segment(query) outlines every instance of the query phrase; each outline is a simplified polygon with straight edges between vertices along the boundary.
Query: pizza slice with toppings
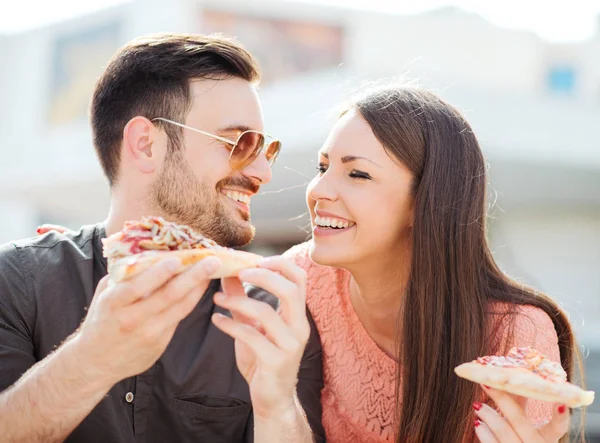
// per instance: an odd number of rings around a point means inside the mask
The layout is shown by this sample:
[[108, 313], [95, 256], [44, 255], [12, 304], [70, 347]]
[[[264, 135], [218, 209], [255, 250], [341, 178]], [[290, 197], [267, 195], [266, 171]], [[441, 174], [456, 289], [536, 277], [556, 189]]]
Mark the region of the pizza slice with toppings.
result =
[[533, 399], [562, 403], [572, 408], [590, 405], [594, 400], [594, 392], [585, 390], [567, 381], [567, 375], [560, 364], [551, 360], [546, 356], [531, 347], [513, 347], [506, 356], [484, 356], [458, 366], [454, 369], [458, 376], [468, 380], [517, 395]]
[[213, 276], [215, 278], [234, 276], [241, 270], [245, 268], [256, 267], [261, 256], [224, 247], [187, 226], [167, 221], [160, 217], [144, 217], [139, 221], [129, 221], [125, 223], [123, 230], [103, 239], [103, 253], [108, 262], [108, 271], [113, 281], [117, 282], [129, 279], [138, 274], [163, 258], [168, 254], [180, 258], [184, 265], [191, 265], [209, 256], [217, 256], [221, 261], [221, 266]]

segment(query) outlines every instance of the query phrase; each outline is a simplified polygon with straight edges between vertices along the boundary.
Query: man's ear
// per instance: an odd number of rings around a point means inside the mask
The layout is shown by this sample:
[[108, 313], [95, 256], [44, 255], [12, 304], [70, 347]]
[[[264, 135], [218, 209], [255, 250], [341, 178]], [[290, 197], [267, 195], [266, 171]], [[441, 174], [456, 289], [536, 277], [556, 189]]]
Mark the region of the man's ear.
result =
[[144, 117], [136, 116], [129, 121], [125, 127], [123, 132], [124, 154], [129, 157], [130, 162], [137, 167], [140, 172], [145, 173], [152, 173], [158, 168], [158, 164], [161, 160], [161, 153], [155, 143], [155, 133], [154, 126], [151, 121]]

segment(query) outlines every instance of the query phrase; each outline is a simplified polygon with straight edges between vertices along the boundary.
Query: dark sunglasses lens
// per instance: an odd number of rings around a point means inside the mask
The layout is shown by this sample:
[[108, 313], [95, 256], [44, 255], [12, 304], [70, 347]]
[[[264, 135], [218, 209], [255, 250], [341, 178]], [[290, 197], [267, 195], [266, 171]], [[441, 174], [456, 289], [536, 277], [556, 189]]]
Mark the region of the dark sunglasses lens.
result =
[[248, 166], [258, 155], [264, 143], [264, 137], [262, 134], [255, 132], [244, 132], [239, 139], [231, 154], [230, 161], [232, 168], [236, 170], [241, 170]]
[[269, 164], [271, 166], [274, 164], [279, 154], [281, 147], [281, 142], [277, 140], [270, 142], [269, 144], [266, 151], [266, 157]]

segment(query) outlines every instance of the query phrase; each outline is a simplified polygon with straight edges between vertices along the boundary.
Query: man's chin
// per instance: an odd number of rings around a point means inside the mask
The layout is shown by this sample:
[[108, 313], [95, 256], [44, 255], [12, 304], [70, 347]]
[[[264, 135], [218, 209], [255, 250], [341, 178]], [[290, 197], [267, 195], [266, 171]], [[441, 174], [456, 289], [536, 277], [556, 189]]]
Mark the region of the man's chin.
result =
[[238, 230], [234, 243], [235, 243], [234, 247], [242, 247], [248, 245], [254, 239], [256, 230], [254, 225], [249, 222], [248, 221], [244, 227]]
[[255, 238], [255, 226], [248, 221], [234, 220], [229, 219], [222, 222], [230, 224], [226, 226], [221, 226], [222, 229], [219, 230], [217, 238], [212, 239], [222, 246], [235, 248], [236, 247], [242, 247], [247, 245]]

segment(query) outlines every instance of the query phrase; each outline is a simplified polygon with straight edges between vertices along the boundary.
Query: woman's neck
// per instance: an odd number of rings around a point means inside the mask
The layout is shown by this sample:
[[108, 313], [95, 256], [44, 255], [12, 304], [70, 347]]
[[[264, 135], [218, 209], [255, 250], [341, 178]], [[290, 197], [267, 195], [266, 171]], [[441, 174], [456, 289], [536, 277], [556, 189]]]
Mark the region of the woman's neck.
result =
[[395, 254], [393, 258], [365, 261], [349, 270], [352, 276], [350, 283], [350, 296], [353, 307], [360, 321], [369, 335], [385, 353], [396, 359], [396, 337], [399, 326], [398, 319], [403, 295], [406, 289], [410, 271], [410, 265], [411, 253], [410, 248], [403, 248], [403, 252]]

